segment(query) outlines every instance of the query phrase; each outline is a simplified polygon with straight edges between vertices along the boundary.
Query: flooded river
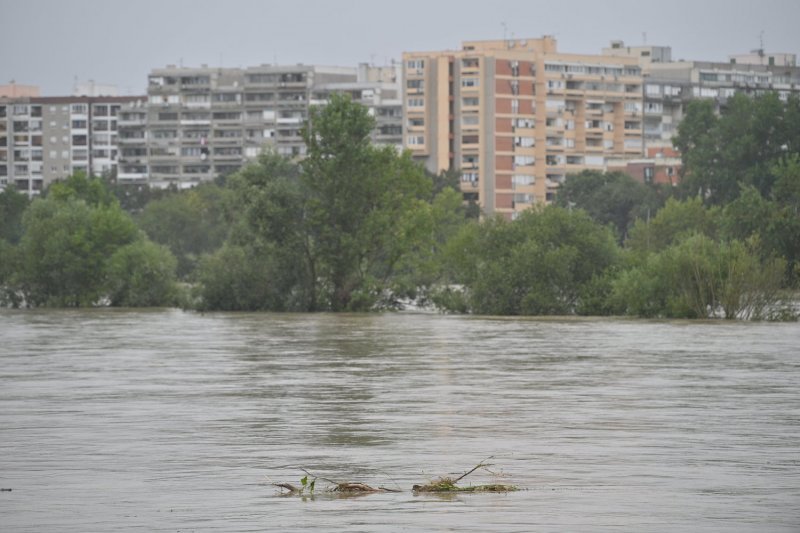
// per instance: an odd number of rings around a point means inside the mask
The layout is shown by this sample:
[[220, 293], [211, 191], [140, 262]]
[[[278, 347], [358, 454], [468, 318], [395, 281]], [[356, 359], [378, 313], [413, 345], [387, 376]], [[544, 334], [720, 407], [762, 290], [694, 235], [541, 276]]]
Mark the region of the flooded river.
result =
[[[405, 313], [372, 315], [196, 314], [170, 310], [0, 311], [0, 489], [0, 519], [3, 532], [198, 531], [282, 531], [312, 528], [318, 531], [787, 531], [800, 531], [800, 324], [784, 324], [576, 319], [500, 319]], [[413, 495], [409, 487], [443, 475], [458, 476], [490, 456], [496, 478], [480, 469], [463, 480], [463, 484], [499, 481], [527, 489], [513, 494]], [[358, 481], [403, 491], [343, 499], [323, 494], [322, 480], [314, 497], [281, 496], [271, 482], [299, 483], [303, 470], [337, 481]]]

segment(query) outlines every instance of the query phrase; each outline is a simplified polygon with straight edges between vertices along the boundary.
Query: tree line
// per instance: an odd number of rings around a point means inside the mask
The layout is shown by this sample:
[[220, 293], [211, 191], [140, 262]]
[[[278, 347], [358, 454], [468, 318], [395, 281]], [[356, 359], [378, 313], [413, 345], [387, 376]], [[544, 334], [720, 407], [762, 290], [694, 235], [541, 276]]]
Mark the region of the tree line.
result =
[[588, 171], [567, 178], [553, 206], [531, 208], [513, 220], [477, 216], [476, 207], [462, 203], [458, 172], [428, 173], [405, 153], [369, 144], [375, 119], [345, 96], [333, 96], [327, 106], [312, 108], [303, 136], [308, 154], [300, 163], [270, 151], [228, 177], [187, 190], [156, 191], [78, 174], [52, 185], [34, 201], [8, 187], [0, 196], [0, 300], [8, 306], [175, 306], [203, 310], [287, 311], [363, 311], [398, 308], [407, 299], [432, 305], [445, 312], [509, 315], [627, 315], [651, 317], [783, 319], [796, 316], [789, 299], [800, 278], [800, 106], [796, 97], [784, 101], [772, 94], [754, 98], [735, 96], [717, 116], [708, 102], [691, 102], [674, 142], [683, 154], [684, 176], [678, 188], [641, 184], [625, 174]]

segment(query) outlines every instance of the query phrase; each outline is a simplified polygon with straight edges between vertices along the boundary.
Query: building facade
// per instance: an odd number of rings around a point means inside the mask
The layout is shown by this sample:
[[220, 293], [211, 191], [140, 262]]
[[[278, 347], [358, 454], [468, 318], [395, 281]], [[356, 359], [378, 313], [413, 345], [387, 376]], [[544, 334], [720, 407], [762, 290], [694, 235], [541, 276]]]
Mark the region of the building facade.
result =
[[648, 65], [645, 69], [644, 102], [644, 147], [656, 147], [671, 146], [673, 137], [677, 132], [677, 127], [683, 118], [689, 101], [703, 99], [714, 101], [717, 111], [724, 109], [729, 98], [740, 92], [754, 97], [774, 90], [783, 101], [791, 95], [800, 93], [800, 67], [741, 63], [724, 63], [693, 61], [681, 61]]
[[642, 71], [637, 59], [628, 57], [564, 54], [558, 52], [554, 38], [546, 36], [540, 39], [465, 42], [459, 51], [408, 52], [403, 55], [405, 146], [433, 172], [456, 168], [462, 172], [462, 189], [465, 199], [477, 201], [486, 214], [500, 214], [510, 219], [534, 204], [549, 201], [568, 174], [587, 169], [605, 169], [606, 159], [642, 156]]
[[147, 183], [156, 187], [187, 187], [234, 172], [256, 156], [267, 146], [271, 146], [280, 154], [292, 157], [303, 157], [306, 149], [300, 132], [307, 119], [310, 106], [324, 103], [330, 92], [347, 92], [367, 106], [379, 123], [374, 140], [390, 144], [399, 143], [400, 135], [391, 129], [391, 122], [400, 122], [399, 81], [395, 72], [393, 76], [374, 67], [348, 68], [299, 65], [293, 66], [264, 66], [241, 69], [227, 68], [178, 68], [173, 66], [152, 71], [149, 76], [147, 105], [133, 104], [122, 109], [120, 117], [120, 161], [119, 181], [125, 183]]
[[64, 178], [78, 171], [96, 175], [112, 175], [117, 171], [118, 154], [117, 139], [119, 110], [122, 106], [144, 101], [144, 97], [94, 97], [76, 96], [72, 97], [34, 97], [0, 98], [0, 188], [12, 183], [19, 190], [32, 195], [37, 194], [53, 181]]

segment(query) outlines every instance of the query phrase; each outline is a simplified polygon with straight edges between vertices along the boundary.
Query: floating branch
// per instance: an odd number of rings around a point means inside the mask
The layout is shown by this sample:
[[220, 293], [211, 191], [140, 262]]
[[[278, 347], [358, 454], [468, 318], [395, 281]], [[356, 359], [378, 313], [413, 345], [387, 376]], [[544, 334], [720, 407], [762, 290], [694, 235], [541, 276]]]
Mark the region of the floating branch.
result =
[[496, 484], [474, 485], [463, 487], [456, 484], [477, 470], [482, 469], [492, 473], [487, 467], [494, 466], [485, 462], [493, 457], [492, 455], [465, 473], [455, 479], [448, 477], [442, 477], [435, 481], [425, 485], [414, 485], [411, 490], [415, 493], [450, 493], [461, 492], [465, 493], [486, 492], [492, 492], [494, 493], [519, 491], [518, 487], [512, 485]]
[[[362, 482], [340, 482], [315, 475], [304, 469], [300, 469], [306, 474], [300, 481], [300, 487], [287, 483], [271, 483], [276, 487], [286, 490], [286, 495], [302, 495], [306, 494], [313, 495], [318, 479], [328, 484], [323, 493], [354, 496], [378, 493], [398, 493], [403, 491], [380, 486], [376, 488]], [[494, 456], [490, 456], [457, 478], [444, 477], [425, 485], [414, 484], [411, 492], [418, 493], [495, 493], [512, 492], [520, 490], [517, 486], [496, 483], [480, 485], [458, 486], [459, 482], [471, 474], [480, 469], [484, 470], [493, 475], [498, 475], [488, 469], [493, 465], [486, 462]]]

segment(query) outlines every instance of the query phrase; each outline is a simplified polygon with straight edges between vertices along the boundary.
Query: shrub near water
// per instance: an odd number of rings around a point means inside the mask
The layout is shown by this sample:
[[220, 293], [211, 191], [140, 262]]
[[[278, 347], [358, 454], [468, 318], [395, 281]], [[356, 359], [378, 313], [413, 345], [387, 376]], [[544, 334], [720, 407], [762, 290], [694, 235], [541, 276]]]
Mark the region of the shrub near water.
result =
[[452, 282], [465, 287], [459, 300], [452, 290], [441, 291], [437, 302], [451, 310], [467, 309], [472, 313], [511, 315], [549, 315], [574, 313], [582, 303], [582, 295], [598, 276], [618, 260], [618, 249], [611, 231], [593, 222], [585, 212], [578, 210], [571, 212], [556, 206], [525, 211], [516, 221], [507, 221], [499, 218], [468, 226], [448, 244], [447, 263], [453, 275]]

